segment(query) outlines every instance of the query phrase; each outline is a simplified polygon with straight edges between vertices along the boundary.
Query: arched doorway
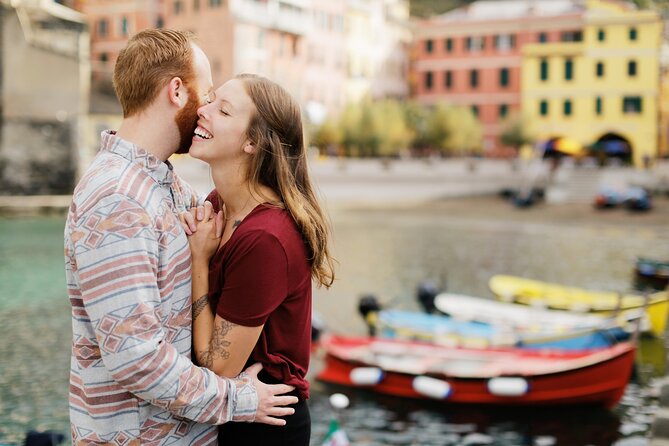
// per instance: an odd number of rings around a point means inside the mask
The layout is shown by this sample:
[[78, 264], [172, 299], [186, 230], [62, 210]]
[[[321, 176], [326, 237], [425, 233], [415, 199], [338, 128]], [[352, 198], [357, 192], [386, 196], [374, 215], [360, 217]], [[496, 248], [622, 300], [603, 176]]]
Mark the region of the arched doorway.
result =
[[633, 149], [631, 144], [627, 139], [620, 135], [615, 133], [607, 133], [600, 137], [591, 147], [591, 154], [596, 157], [601, 165], [614, 163], [627, 165], [632, 163], [632, 155]]

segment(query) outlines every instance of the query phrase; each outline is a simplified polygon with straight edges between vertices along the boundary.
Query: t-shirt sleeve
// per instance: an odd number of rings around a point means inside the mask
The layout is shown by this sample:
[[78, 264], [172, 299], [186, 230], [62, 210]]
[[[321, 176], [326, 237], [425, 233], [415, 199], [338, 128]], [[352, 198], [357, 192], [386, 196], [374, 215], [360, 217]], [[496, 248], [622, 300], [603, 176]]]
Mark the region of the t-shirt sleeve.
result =
[[217, 308], [217, 314], [228, 321], [237, 324], [250, 327], [256, 327], [264, 324], [269, 316], [282, 302], [286, 298], [288, 286], [288, 272], [287, 257], [284, 249], [280, 242], [274, 235], [259, 230], [243, 234], [237, 241], [225, 266], [222, 289]]

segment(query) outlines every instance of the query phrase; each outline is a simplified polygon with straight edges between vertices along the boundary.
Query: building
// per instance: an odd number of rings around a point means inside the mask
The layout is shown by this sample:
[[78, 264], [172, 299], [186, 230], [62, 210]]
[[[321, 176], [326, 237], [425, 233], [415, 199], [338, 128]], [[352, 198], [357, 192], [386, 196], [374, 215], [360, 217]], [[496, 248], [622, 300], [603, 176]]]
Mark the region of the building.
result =
[[573, 41], [551, 42], [528, 45], [523, 48], [522, 92], [524, 113], [535, 117], [539, 140], [550, 141], [565, 137], [593, 150], [601, 157], [615, 156], [632, 161], [636, 165], [643, 165], [658, 157], [659, 78], [660, 74], [659, 59], [661, 42], [662, 22], [655, 11], [638, 11], [630, 4], [609, 0], [588, 0], [581, 21], [582, 37]]
[[70, 5], [85, 15], [90, 32], [90, 54], [93, 85], [95, 89], [103, 88], [110, 91], [112, 73], [118, 54], [125, 44], [130, 36], [143, 29], [162, 26], [164, 21], [162, 14], [162, 0], [70, 0]]
[[470, 107], [483, 126], [484, 152], [488, 155], [507, 155], [514, 153], [500, 143], [500, 135], [506, 118], [521, 111], [521, 70], [524, 46], [532, 43], [568, 41], [578, 39], [581, 32], [583, 8], [576, 2], [571, 0], [536, 1], [532, 0], [504, 0], [500, 1], [478, 1], [469, 5], [430, 19], [420, 20], [413, 23], [414, 39], [412, 51], [412, 94], [421, 104], [432, 105], [441, 102]]
[[89, 59], [89, 38], [84, 17], [76, 11], [51, 1], [37, 0], [0, 0], [0, 194], [67, 194], [72, 192], [84, 145], [83, 141], [86, 124], [90, 72]]
[[407, 0], [348, 0], [346, 15], [346, 61], [347, 77], [344, 92], [347, 103], [356, 103], [365, 98], [375, 99], [392, 98], [405, 98], [409, 96], [408, 81], [408, 73], [409, 65], [408, 56], [411, 40], [411, 32], [409, 24], [409, 6]]

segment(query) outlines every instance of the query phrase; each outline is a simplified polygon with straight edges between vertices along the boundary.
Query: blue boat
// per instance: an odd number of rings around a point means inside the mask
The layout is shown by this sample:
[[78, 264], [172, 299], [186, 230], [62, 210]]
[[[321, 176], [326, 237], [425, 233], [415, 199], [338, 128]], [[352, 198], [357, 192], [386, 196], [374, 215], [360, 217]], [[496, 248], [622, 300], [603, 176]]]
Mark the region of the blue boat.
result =
[[554, 348], [559, 349], [586, 349], [607, 347], [629, 338], [630, 333], [618, 325], [598, 328], [588, 327], [561, 332], [522, 333], [507, 325], [495, 325], [479, 322], [455, 319], [450, 316], [398, 310], [381, 310], [372, 318], [375, 322], [376, 336], [383, 338], [421, 341], [441, 345], [471, 348], [512, 347], [536, 349]]

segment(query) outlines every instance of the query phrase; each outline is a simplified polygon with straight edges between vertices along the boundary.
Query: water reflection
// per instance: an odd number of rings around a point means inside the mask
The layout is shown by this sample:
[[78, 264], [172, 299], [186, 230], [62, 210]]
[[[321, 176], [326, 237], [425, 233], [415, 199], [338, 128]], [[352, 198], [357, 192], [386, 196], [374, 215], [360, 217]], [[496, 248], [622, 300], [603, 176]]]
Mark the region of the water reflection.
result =
[[[332, 211], [335, 233], [335, 254], [339, 261], [339, 278], [331, 291], [315, 290], [315, 307], [325, 318], [329, 329], [343, 334], [365, 334], [365, 326], [356, 311], [358, 296], [370, 292], [398, 308], [419, 309], [414, 299], [416, 285], [427, 278], [445, 281], [450, 291], [490, 297], [486, 280], [498, 272], [593, 288], [629, 289], [634, 260], [639, 255], [664, 258], [669, 241], [667, 229], [649, 226], [614, 226], [595, 223], [578, 226], [564, 222], [512, 220], [503, 215], [481, 216], [436, 204], [400, 210]], [[64, 282], [62, 244], [63, 218], [0, 220], [0, 438], [0, 442], [21, 443], [26, 429], [53, 429], [68, 433], [67, 395], [70, 343], [70, 317]], [[665, 375], [667, 369], [665, 349], [662, 340], [642, 338], [636, 384], [630, 385], [621, 404], [613, 411], [591, 408], [512, 411], [505, 409], [448, 407], [345, 390], [353, 402], [344, 419], [356, 445], [426, 444], [460, 444], [471, 434], [505, 445], [611, 445], [619, 438], [646, 434], [656, 403], [648, 388], [654, 377]], [[330, 416], [326, 395], [334, 389], [316, 383], [313, 392], [313, 444], [319, 444], [325, 434]]]

